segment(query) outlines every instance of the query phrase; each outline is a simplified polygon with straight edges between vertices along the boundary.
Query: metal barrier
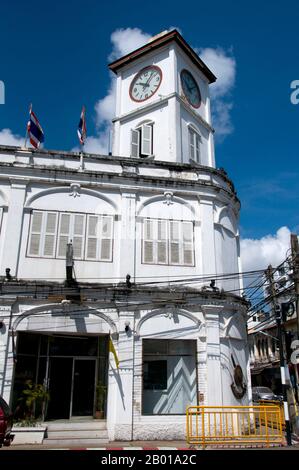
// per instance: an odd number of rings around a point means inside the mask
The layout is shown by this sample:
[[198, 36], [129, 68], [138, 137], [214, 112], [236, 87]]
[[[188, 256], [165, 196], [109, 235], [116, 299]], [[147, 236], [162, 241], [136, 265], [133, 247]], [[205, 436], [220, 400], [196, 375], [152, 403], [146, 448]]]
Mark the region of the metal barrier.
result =
[[283, 401], [273, 400], [259, 400], [258, 402], [259, 406], [270, 406], [274, 405], [279, 407], [281, 412], [281, 423], [282, 428], [283, 432], [285, 429], [285, 425], [284, 408]]
[[226, 406], [222, 407], [204, 406], [191, 406], [187, 408], [187, 442], [190, 444], [199, 445], [204, 448], [208, 445], [231, 445], [254, 444], [263, 444], [268, 447], [272, 444], [282, 444], [284, 440], [282, 425], [282, 416], [280, 407], [276, 405], [267, 405], [263, 406]]

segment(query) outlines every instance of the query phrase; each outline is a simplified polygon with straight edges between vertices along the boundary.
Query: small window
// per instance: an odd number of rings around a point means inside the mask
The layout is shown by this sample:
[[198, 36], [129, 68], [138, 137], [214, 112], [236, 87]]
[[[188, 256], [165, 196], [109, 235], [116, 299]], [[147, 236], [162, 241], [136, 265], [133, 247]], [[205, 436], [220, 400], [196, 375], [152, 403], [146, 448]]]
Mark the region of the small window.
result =
[[31, 219], [31, 226], [28, 250], [28, 255], [36, 257], [47, 257], [51, 258], [55, 257], [56, 234], [57, 230], [57, 223], [58, 217], [56, 212], [33, 211]]
[[153, 124], [144, 124], [136, 129], [131, 129], [131, 156], [136, 158], [141, 157], [145, 157], [153, 155]]
[[167, 360], [153, 360], [151, 361], [145, 361], [143, 367], [144, 371], [143, 380], [143, 386], [144, 390], [167, 390]]
[[193, 225], [192, 221], [181, 221], [157, 219], [144, 219], [143, 226], [143, 263], [148, 264], [194, 266], [194, 261]]
[[91, 260], [112, 261], [112, 254], [113, 232], [113, 216], [103, 216], [89, 215], [88, 218], [87, 236], [86, 253], [86, 259]]
[[57, 258], [65, 258], [67, 245], [69, 243], [73, 243], [73, 251], [74, 259], [83, 259], [84, 238], [85, 226], [85, 214], [81, 214], [61, 213], [60, 217], [58, 241]]
[[189, 158], [199, 163], [200, 163], [200, 151], [201, 137], [193, 128], [189, 127], [188, 129], [189, 135]]

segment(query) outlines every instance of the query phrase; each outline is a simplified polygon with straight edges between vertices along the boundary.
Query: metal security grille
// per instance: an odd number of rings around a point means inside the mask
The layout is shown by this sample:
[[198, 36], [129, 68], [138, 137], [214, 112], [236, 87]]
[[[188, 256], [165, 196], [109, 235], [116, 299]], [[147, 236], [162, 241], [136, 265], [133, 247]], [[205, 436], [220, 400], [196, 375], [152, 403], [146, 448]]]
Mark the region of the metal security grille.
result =
[[282, 422], [283, 418], [280, 407], [276, 405], [266, 405], [264, 406], [237, 406], [233, 407], [191, 406], [187, 408], [187, 442], [190, 444], [198, 445], [203, 447], [217, 445], [261, 444], [267, 447], [271, 444], [282, 444], [284, 441]]

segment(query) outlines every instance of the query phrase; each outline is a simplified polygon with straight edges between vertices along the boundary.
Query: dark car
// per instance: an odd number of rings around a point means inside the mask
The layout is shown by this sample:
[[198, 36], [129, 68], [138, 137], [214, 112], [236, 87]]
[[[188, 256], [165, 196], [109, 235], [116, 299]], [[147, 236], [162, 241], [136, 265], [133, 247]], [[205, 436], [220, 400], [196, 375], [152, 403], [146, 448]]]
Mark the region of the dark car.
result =
[[258, 386], [256, 387], [252, 387], [252, 398], [253, 402], [264, 401], [270, 400], [273, 401], [281, 400], [282, 398], [281, 396], [275, 395], [273, 391], [269, 388], [264, 386]]
[[11, 432], [13, 424], [13, 415], [8, 405], [4, 399], [0, 396], [0, 447], [5, 446], [9, 446], [14, 437], [14, 436]]

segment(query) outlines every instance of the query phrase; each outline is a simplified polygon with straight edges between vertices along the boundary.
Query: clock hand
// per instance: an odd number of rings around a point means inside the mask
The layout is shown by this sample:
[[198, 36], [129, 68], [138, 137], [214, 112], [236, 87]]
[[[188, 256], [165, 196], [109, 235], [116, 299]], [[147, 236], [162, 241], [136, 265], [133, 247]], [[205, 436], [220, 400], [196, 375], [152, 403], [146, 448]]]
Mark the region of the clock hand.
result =
[[154, 74], [155, 73], [152, 73], [145, 84], [144, 85], [144, 89], [145, 87], [145, 86], [149, 86], [149, 83], [152, 78]]

